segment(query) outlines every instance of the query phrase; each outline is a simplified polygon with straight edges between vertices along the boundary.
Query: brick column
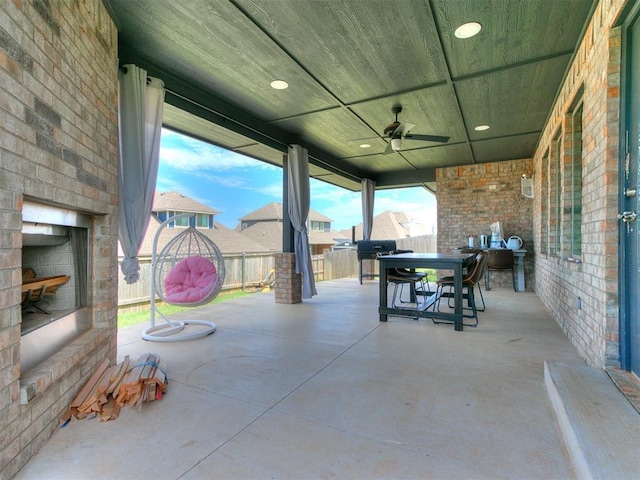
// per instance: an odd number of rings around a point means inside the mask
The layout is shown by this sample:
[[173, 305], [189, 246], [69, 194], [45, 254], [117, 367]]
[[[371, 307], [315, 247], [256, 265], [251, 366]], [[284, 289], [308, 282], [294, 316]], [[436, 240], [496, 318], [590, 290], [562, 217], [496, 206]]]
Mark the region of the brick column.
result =
[[302, 302], [302, 274], [295, 274], [295, 257], [294, 253], [275, 253], [275, 299], [276, 303], [294, 304]]

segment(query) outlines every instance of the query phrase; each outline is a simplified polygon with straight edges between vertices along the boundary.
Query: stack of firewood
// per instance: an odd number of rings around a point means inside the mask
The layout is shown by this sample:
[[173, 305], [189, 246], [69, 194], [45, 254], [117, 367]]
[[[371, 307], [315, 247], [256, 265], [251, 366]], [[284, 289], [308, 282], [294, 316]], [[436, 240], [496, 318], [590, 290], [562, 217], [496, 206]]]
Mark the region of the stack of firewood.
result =
[[118, 417], [121, 407], [126, 406], [140, 407], [142, 403], [161, 398], [167, 383], [164, 365], [157, 354], [142, 354], [132, 366], [128, 355], [121, 363], [111, 366], [109, 360], [105, 359], [97, 368], [73, 400], [69, 408], [61, 420], [64, 426], [72, 417], [79, 419], [98, 415], [102, 421], [109, 421]]

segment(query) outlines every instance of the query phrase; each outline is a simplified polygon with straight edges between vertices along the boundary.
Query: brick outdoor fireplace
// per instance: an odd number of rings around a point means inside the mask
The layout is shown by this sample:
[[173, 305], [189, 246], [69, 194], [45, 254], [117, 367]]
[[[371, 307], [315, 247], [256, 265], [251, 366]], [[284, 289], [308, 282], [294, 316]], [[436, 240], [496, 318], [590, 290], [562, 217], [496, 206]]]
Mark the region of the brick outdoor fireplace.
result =
[[78, 211], [24, 201], [22, 215], [22, 279], [20, 361], [22, 371], [27, 372], [63, 348], [91, 327], [90, 308], [88, 301], [88, 275], [90, 263], [88, 244], [92, 221], [90, 216]]
[[76, 2], [0, 2], [0, 75], [0, 200], [0, 432], [0, 478], [12, 478], [60, 426], [60, 416], [100, 362], [106, 358], [115, 361], [117, 344], [118, 129], [117, 124], [118, 87], [117, 30], [101, 0]]

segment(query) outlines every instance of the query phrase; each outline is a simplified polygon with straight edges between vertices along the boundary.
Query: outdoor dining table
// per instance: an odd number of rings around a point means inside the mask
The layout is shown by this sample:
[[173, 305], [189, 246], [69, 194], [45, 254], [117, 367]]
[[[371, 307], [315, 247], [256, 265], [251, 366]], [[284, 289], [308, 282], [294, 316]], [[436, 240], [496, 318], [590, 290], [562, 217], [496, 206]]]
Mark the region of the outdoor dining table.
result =
[[[379, 279], [380, 299], [379, 308], [380, 322], [387, 322], [387, 315], [394, 315], [427, 318], [449, 322], [453, 322], [455, 331], [463, 331], [463, 294], [462, 290], [463, 268], [473, 262], [474, 254], [442, 253], [403, 253], [399, 254], [386, 255], [378, 257], [380, 274]], [[454, 284], [454, 312], [440, 312], [430, 308], [436, 300], [435, 292], [421, 292], [429, 296], [419, 308], [398, 308], [388, 305], [387, 269], [392, 268], [407, 268], [414, 269], [423, 268], [453, 270]]]

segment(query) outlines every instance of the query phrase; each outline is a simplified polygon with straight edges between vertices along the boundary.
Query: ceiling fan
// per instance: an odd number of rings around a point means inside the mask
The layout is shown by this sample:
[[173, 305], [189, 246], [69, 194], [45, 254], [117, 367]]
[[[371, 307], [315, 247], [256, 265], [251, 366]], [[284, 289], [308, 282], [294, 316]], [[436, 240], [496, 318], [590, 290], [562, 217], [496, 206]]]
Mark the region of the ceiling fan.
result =
[[387, 154], [400, 151], [402, 148], [402, 140], [407, 139], [443, 143], [447, 143], [451, 137], [445, 136], [428, 135], [418, 134], [409, 134], [410, 130], [414, 128], [416, 124], [408, 123], [402, 123], [398, 121], [398, 115], [402, 110], [402, 106], [393, 106], [392, 111], [395, 115], [395, 121], [389, 124], [383, 131], [384, 135], [390, 138], [390, 142], [388, 144], [386, 149], [383, 154]]

